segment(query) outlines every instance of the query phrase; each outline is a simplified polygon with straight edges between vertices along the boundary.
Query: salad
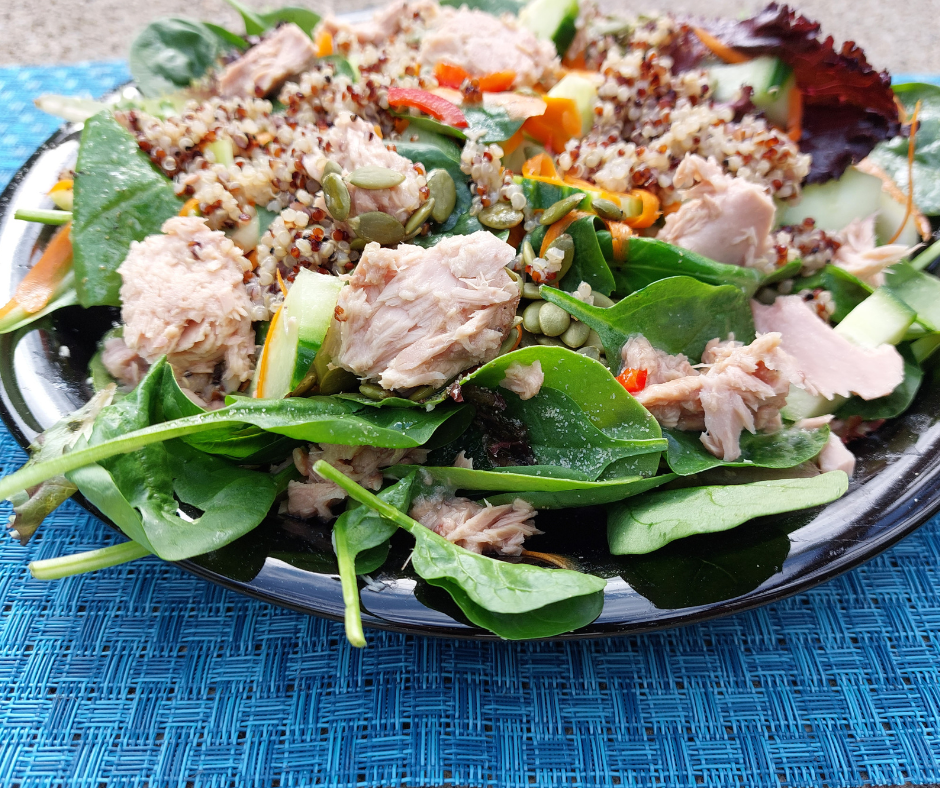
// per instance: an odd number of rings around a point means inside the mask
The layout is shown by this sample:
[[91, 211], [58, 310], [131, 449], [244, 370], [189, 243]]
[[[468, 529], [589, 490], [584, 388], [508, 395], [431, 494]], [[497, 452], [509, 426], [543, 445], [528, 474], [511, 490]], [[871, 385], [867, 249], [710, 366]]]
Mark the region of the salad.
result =
[[359, 25], [292, 7], [260, 12], [230, 0], [244, 19], [244, 32], [180, 18], [149, 24], [130, 47], [135, 90], [105, 102], [43, 95], [37, 105], [83, 126], [76, 160], [49, 192], [50, 203], [16, 213], [18, 219], [61, 225], [0, 314], [0, 331], [18, 331], [63, 306], [120, 312], [88, 369], [89, 402], [36, 440], [28, 464], [0, 480], [0, 498], [13, 502], [10, 533], [25, 544], [49, 512], [78, 490], [129, 537], [125, 544], [30, 565], [36, 577], [60, 577], [154, 554], [173, 562], [216, 551], [277, 515], [330, 522], [350, 642], [364, 646], [357, 583], [382, 569], [399, 528], [414, 539], [409, 561], [416, 575], [447, 593], [469, 621], [507, 639], [548, 637], [586, 626], [601, 613], [606, 581], [559, 556], [526, 548], [539, 534], [539, 510], [604, 506], [611, 554], [640, 556], [694, 534], [726, 531], [758, 517], [825, 505], [846, 493], [855, 465], [851, 442], [909, 408], [940, 341], [940, 280], [928, 270], [940, 253], [928, 216], [940, 214], [937, 145], [940, 87], [892, 84], [852, 43], [838, 48], [806, 17], [775, 3], [747, 20], [610, 16], [579, 0], [395, 1]]

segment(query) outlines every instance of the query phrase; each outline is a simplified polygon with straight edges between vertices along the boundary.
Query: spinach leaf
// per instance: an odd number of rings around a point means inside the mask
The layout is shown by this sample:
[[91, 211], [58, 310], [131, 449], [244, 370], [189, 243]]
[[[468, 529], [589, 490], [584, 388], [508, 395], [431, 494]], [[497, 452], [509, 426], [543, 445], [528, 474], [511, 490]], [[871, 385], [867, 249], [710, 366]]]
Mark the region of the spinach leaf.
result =
[[930, 331], [940, 331], [940, 279], [930, 274], [917, 270], [907, 263], [897, 263], [886, 270], [886, 282], [884, 286], [917, 313], [917, 321]]
[[298, 26], [307, 34], [312, 37], [314, 28], [319, 24], [321, 17], [310, 9], [299, 7], [288, 6], [270, 11], [258, 13], [257, 16], [264, 25], [266, 30], [276, 27], [279, 23], [292, 23]]
[[574, 243], [574, 258], [571, 268], [559, 283], [561, 289], [570, 292], [576, 291], [581, 282], [588, 282], [593, 290], [609, 296], [616, 287], [615, 276], [610, 269], [598, 243], [595, 223], [601, 223], [596, 217], [589, 216], [577, 219], [568, 226], [566, 233], [570, 235]]
[[511, 564], [473, 553], [455, 545], [375, 496], [326, 463], [318, 461], [313, 468], [318, 474], [342, 487], [354, 499], [366, 505], [409, 532], [416, 540], [411, 563], [418, 575], [431, 584], [445, 589], [472, 622], [508, 639], [520, 639], [548, 637], [585, 626], [599, 615], [603, 606], [604, 579], [570, 570], [548, 569], [525, 564]]
[[748, 484], [701, 487], [655, 492], [611, 506], [608, 510], [608, 539], [611, 552], [615, 555], [650, 553], [675, 540], [693, 535], [728, 530], [753, 518], [823, 505], [840, 497], [848, 490], [848, 477], [843, 471], [834, 471], [816, 477], [755, 482]]
[[105, 112], [90, 118], [83, 129], [76, 168], [74, 218], [71, 232], [78, 299], [83, 307], [99, 305], [119, 306], [120, 275], [116, 271], [126, 257], [132, 241], [141, 241], [147, 236], [159, 232], [164, 221], [178, 214], [184, 203], [175, 195], [171, 182], [153, 167], [147, 155], [139, 149], [133, 136], [120, 126], [110, 113]]
[[857, 415], [867, 421], [894, 418], [905, 412], [913, 401], [921, 385], [924, 373], [914, 356], [910, 344], [901, 344], [898, 349], [904, 359], [904, 377], [900, 385], [889, 395], [866, 401], [854, 395], [839, 408], [836, 415], [839, 419]]
[[[411, 161], [421, 163], [427, 172], [439, 168], [448, 172], [453, 179], [456, 187], [457, 199], [454, 210], [445, 223], [435, 228], [429, 236], [415, 238], [415, 242], [429, 240], [433, 235], [435, 242], [448, 235], [465, 234], [454, 232], [459, 219], [468, 214], [472, 201], [469, 185], [469, 177], [460, 170], [460, 151], [454, 146], [450, 148], [428, 142], [395, 142], [395, 148], [398, 153]], [[483, 229], [479, 222], [473, 219], [478, 229]]]
[[794, 280], [792, 292], [797, 293], [803, 290], [823, 289], [829, 291], [832, 295], [836, 309], [832, 315], [833, 322], [840, 322], [857, 306], [873, 292], [873, 288], [842, 268], [832, 265], [828, 265], [819, 271], [808, 277], [802, 277]]
[[508, 112], [503, 107], [485, 107], [481, 105], [462, 105], [460, 108], [469, 125], [464, 129], [459, 129], [424, 115], [412, 115], [406, 112], [393, 112], [392, 114], [409, 121], [414, 126], [465, 141], [472, 136], [477, 137], [479, 142], [486, 144], [503, 142], [510, 139], [522, 126], [524, 120], [511, 118]]
[[245, 34], [248, 36], [255, 36], [260, 35], [266, 31], [270, 26], [257, 12], [237, 0], [225, 0], [228, 4], [237, 11], [242, 18], [245, 26]]
[[746, 295], [751, 296], [761, 284], [763, 277], [756, 269], [719, 263], [694, 252], [674, 246], [660, 240], [635, 235], [629, 239], [625, 263], [614, 272], [617, 292], [625, 295], [641, 289], [654, 282], [676, 276], [687, 276], [711, 285], [732, 285], [741, 289]]
[[774, 284], [787, 279], [791, 279], [798, 276], [802, 266], [802, 260], [797, 259], [786, 263], [775, 271], [763, 277], [760, 284], [763, 286]]
[[518, 13], [525, 4], [524, 0], [469, 0], [442, 0], [441, 5], [458, 8], [466, 4], [470, 9], [479, 10], [497, 16], [507, 13], [514, 15], [518, 15]]
[[494, 505], [509, 504], [518, 498], [526, 501], [537, 509], [560, 509], [610, 504], [651, 490], [675, 478], [674, 474], [665, 474], [660, 476], [646, 477], [637, 476], [593, 482], [591, 488], [566, 490], [517, 492], [488, 496], [485, 500]]
[[[922, 102], [918, 117], [919, 127], [916, 135], [913, 174], [915, 204], [927, 215], [940, 215], [940, 86], [924, 83], [908, 83], [893, 86], [897, 98], [907, 111], [908, 117], [912, 114], [917, 102]], [[870, 155], [871, 159], [890, 175], [901, 191], [906, 192], [908, 188], [908, 138], [899, 136], [878, 144]]]
[[739, 341], [747, 343], [753, 340], [755, 332], [747, 296], [741, 289], [730, 285], [713, 286], [685, 276], [665, 278], [631, 294], [609, 308], [590, 306], [565, 293], [546, 287], [540, 288], [543, 299], [561, 307], [595, 330], [600, 336], [608, 357], [615, 366], [619, 363], [621, 349], [631, 335], [642, 334], [656, 347], [671, 354], [683, 353], [695, 362], [699, 361], [708, 341], [715, 338], [725, 339], [731, 334]]
[[[334, 548], [337, 556], [345, 609], [345, 625], [347, 638], [353, 646], [362, 647], [365, 643], [362, 627], [358, 588], [356, 576], [374, 571], [385, 562], [388, 552], [388, 541], [398, 526], [366, 506], [353, 501], [344, 513], [338, 518], [333, 527]], [[381, 500], [401, 511], [407, 511], [411, 498], [411, 490], [415, 472], [412, 467], [411, 475], [377, 495]]]
[[232, 48], [240, 50], [245, 50], [249, 47], [249, 43], [245, 39], [221, 26], [206, 22], [201, 24], [203, 24], [209, 31], [215, 35], [219, 42], [220, 48]]
[[353, 83], [357, 83], [360, 78], [360, 73], [357, 67], [344, 57], [337, 54], [320, 57], [317, 62], [326, 62], [334, 64], [334, 75], [341, 76], [347, 77]]
[[223, 50], [218, 35], [202, 23], [180, 18], [157, 19], [146, 27], [132, 43], [129, 56], [129, 68], [136, 85], [143, 95], [154, 97], [188, 87], [196, 80], [202, 77], [215, 62]]
[[827, 442], [829, 435], [828, 425], [812, 430], [806, 430], [793, 427], [767, 434], [763, 433], [752, 434], [745, 431], [740, 440], [742, 453], [739, 461], [727, 462], [709, 453], [701, 443], [698, 432], [686, 432], [679, 430], [664, 430], [669, 445], [666, 456], [669, 467], [677, 474], [684, 476], [692, 475], [716, 467], [739, 467], [792, 468], [818, 455]]

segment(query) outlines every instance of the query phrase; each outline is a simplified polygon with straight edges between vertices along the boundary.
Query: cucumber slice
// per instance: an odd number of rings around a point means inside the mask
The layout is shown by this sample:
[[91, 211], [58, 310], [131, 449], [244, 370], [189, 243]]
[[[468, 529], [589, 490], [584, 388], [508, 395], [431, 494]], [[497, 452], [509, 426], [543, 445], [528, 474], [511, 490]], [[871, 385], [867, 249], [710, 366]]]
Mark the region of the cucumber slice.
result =
[[786, 420], [797, 421], [808, 418], [813, 418], [835, 412], [849, 398], [837, 395], [832, 399], [828, 399], [824, 396], [811, 394], [795, 385], [791, 385], [786, 401], [786, 406], [781, 410], [781, 414]]
[[339, 278], [302, 269], [297, 276], [280, 309], [271, 321], [259, 363], [255, 397], [278, 399], [288, 396], [304, 383], [308, 389], [312, 381], [308, 376], [315, 358], [323, 343], [332, 320], [339, 292], [344, 283]]
[[791, 68], [777, 57], [764, 56], [738, 64], [724, 64], [712, 66], [707, 70], [713, 89], [713, 96], [716, 101], [728, 103], [736, 100], [739, 90], [746, 85], [753, 88], [752, 103], [765, 112], [770, 120], [779, 125], [786, 126], [789, 113], [789, 93], [796, 88], [796, 82]]
[[814, 219], [818, 228], [828, 232], [836, 232], [843, 229], [854, 220], [867, 218], [880, 210], [882, 203], [882, 181], [875, 176], [864, 173], [850, 166], [840, 179], [822, 184], [808, 185], [803, 190], [802, 197], [798, 204], [787, 206], [778, 213], [778, 224], [783, 225], [797, 225], [807, 218]]
[[559, 56], [563, 58], [575, 35], [575, 24], [579, 11], [579, 0], [531, 0], [519, 13], [519, 22], [541, 39], [550, 40], [554, 43]]
[[591, 130], [595, 121], [594, 109], [597, 102], [598, 94], [596, 85], [590, 80], [577, 74], [568, 74], [549, 90], [547, 96], [555, 98], [568, 98], [575, 101], [582, 119], [582, 135], [588, 134]]
[[885, 288], [879, 288], [850, 312], [834, 329], [839, 334], [856, 344], [865, 347], [876, 347], [882, 344], [896, 344], [901, 341], [916, 318], [916, 312], [889, 290]]
[[[875, 224], [876, 239], [879, 244], [887, 244], [894, 236], [898, 228], [905, 219], [906, 209], [906, 203], [899, 202], [888, 191], [882, 191], [881, 195], [880, 208]], [[922, 242], [921, 236], [917, 226], [916, 216], [912, 212], [894, 243], [902, 244], [906, 246], [916, 246]]]

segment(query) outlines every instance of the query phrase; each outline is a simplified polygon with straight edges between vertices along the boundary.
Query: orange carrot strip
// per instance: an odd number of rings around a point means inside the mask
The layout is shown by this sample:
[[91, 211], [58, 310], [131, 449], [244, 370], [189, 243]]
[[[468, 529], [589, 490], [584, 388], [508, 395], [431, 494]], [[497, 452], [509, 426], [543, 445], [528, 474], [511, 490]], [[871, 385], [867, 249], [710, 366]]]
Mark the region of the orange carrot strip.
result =
[[525, 237], [526, 233], [524, 223], [521, 223], [510, 229], [508, 238], [507, 239], [507, 243], [514, 248], [518, 248]]
[[274, 334], [278, 330], [279, 318], [283, 310], [283, 303], [275, 313], [270, 322], [259, 362], [258, 377], [254, 395], [255, 398], [263, 398], [266, 381], [269, 372], [270, 362], [270, 348]]
[[640, 189], [636, 189], [628, 193], [630, 197], [635, 197], [641, 199], [643, 206], [642, 212], [639, 216], [630, 218], [625, 218], [624, 223], [635, 229], [643, 229], [652, 226], [661, 214], [660, 209], [660, 201], [655, 195], [646, 190]]
[[631, 227], [623, 222], [607, 222], [608, 229], [611, 233], [613, 254], [614, 260], [618, 262], [622, 262], [626, 259], [627, 247], [629, 240], [633, 233]]
[[793, 89], [790, 94], [788, 109], [787, 133], [790, 139], [795, 142], [799, 142], [802, 136], [803, 100], [802, 92], [798, 89]]
[[702, 43], [715, 55], [720, 59], [728, 63], [741, 63], [752, 59], [743, 53], [729, 47], [703, 29], [698, 27], [692, 27], [693, 31]]
[[548, 227], [542, 242], [539, 252], [540, 258], [544, 256], [552, 242], [562, 235], [569, 225], [578, 219], [587, 216], [594, 217], [594, 214], [577, 210], [573, 210], [561, 219]]
[[542, 115], [528, 118], [523, 125], [523, 131], [557, 154], [562, 152], [568, 140], [581, 134], [581, 119], [575, 100], [566, 98], [552, 97], [546, 95], [542, 97], [546, 104], [546, 112]]
[[459, 66], [445, 61], [440, 61], [434, 67], [434, 75], [440, 86], [450, 88], [459, 89], [465, 80], [469, 78], [469, 74], [466, 70]]
[[504, 155], [508, 155], [515, 151], [524, 141], [524, 136], [520, 127], [513, 135], [510, 139], [500, 143], [500, 147], [503, 149]]
[[32, 314], [41, 310], [49, 303], [57, 287], [70, 269], [72, 261], [72, 246], [70, 238], [71, 223], [67, 223], [57, 231], [39, 259], [19, 284], [12, 299], [0, 314], [4, 314], [12, 308], [11, 304], [20, 306], [26, 312]]
[[279, 270], [276, 270], [276, 276], [279, 287], [283, 296], [286, 298], [288, 291]]
[[197, 216], [201, 215], [199, 209], [199, 200], [196, 198], [191, 198], [186, 201], [180, 210], [179, 215], [182, 216]]
[[521, 342], [522, 335], [522, 331], [521, 326], [517, 326], [510, 330], [516, 331], [516, 338], [512, 346], [507, 352], [511, 352], [518, 348], [518, 347]]
[[894, 244], [900, 236], [909, 219], [914, 207], [913, 196], [914, 196], [913, 187], [913, 172], [916, 149], [916, 137], [919, 126], [918, 118], [921, 107], [921, 102], [917, 101], [911, 120], [911, 130], [909, 139], [908, 154], [908, 193], [904, 218], [887, 244]]
[[479, 78], [479, 87], [481, 91], [498, 93], [507, 91], [511, 89], [516, 79], [516, 72], [509, 70], [506, 71], [496, 72], [487, 74]]
[[334, 50], [333, 39], [332, 34], [326, 30], [319, 30], [316, 35], [314, 43], [317, 51], [317, 57], [326, 57], [333, 54]]
[[544, 153], [540, 153], [526, 161], [523, 165], [522, 172], [525, 177], [538, 177], [551, 179], [553, 181], [560, 181], [557, 171], [551, 157]]

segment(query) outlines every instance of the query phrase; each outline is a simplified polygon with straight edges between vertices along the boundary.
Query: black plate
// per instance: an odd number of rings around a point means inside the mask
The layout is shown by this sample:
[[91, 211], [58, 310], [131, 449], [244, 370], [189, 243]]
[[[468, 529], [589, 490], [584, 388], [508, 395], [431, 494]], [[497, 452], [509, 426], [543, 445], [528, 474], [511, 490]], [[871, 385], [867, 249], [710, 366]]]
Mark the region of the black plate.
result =
[[[609, 578], [602, 615], [592, 624], [563, 638], [597, 637], [657, 629], [694, 622], [756, 607], [816, 585], [866, 561], [916, 529], [940, 507], [940, 378], [932, 369], [917, 400], [905, 416], [883, 426], [876, 434], [852, 445], [859, 458], [858, 471], [848, 496], [824, 508], [756, 521], [728, 532], [682, 540], [648, 556], [616, 557], [607, 552], [603, 509], [540, 513], [537, 523], [546, 533], [527, 542], [529, 549], [566, 554], [586, 571]], [[50, 315], [34, 328], [0, 338], [0, 415], [22, 445], [91, 396], [85, 369], [99, 338], [118, 316], [115, 310], [72, 307]], [[178, 563], [185, 571], [245, 594], [304, 612], [342, 620], [343, 607], [328, 525], [271, 517], [253, 532], [219, 551]], [[489, 639], [496, 637], [466, 622], [445, 593], [426, 584], [405, 568], [409, 538], [400, 535], [384, 568], [368, 586], [361, 582], [364, 625], [411, 633]], [[0, 198], [0, 303], [5, 303], [51, 233], [51, 229], [12, 219], [15, 208], [49, 206], [44, 195], [78, 151], [76, 127], [67, 127], [52, 137], [24, 166]]]

